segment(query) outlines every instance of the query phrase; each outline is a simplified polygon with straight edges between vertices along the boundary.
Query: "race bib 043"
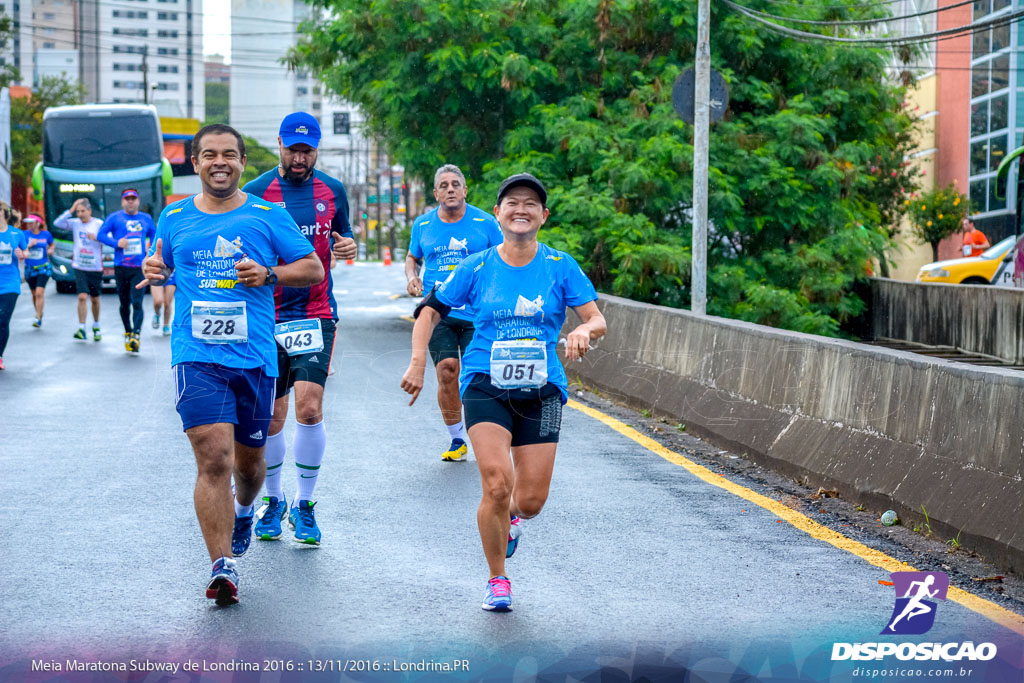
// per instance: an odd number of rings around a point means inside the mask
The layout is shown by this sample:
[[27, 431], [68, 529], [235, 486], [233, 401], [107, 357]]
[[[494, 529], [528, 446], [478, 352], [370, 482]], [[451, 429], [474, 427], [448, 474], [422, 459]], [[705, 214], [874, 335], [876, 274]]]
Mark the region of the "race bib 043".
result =
[[490, 370], [491, 382], [496, 388], [505, 389], [536, 388], [544, 386], [547, 382], [547, 369], [546, 346], [544, 342], [539, 340], [510, 340], [494, 342], [491, 351]]
[[322, 351], [324, 346], [321, 322], [319, 319], [306, 319], [308, 320], [293, 321], [276, 324], [274, 335], [278, 344], [291, 356]]
[[242, 343], [248, 340], [247, 333], [246, 302], [212, 302], [194, 301], [191, 309], [192, 337], [205, 343], [221, 344], [226, 343]]

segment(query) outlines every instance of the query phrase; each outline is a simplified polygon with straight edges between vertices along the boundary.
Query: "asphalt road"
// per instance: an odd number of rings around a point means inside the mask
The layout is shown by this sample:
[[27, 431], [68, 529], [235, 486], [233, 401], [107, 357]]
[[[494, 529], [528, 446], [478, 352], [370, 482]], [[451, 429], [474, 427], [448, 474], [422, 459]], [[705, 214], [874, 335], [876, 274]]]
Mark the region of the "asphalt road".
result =
[[[762, 675], [764, 680], [850, 680], [854, 663], [828, 661], [833, 642], [875, 642], [893, 609], [893, 590], [878, 584], [889, 575], [854, 555], [812, 538], [769, 512], [708, 484], [577, 410], [567, 409], [549, 503], [539, 518], [525, 522], [521, 548], [509, 564], [515, 611], [500, 615], [480, 610], [487, 574], [474, 521], [480, 483], [474, 463], [443, 463], [439, 457], [447, 441], [430, 384], [412, 409], [397, 385], [408, 360], [412, 301], [405, 296], [401, 267], [361, 264], [334, 270], [341, 320], [324, 406], [329, 442], [317, 492], [323, 546], [256, 542], [239, 564], [241, 605], [220, 610], [202, 596], [210, 568], [193, 510], [194, 461], [174, 407], [168, 340], [146, 326], [140, 355], [124, 353], [115, 295], [103, 295], [104, 341], [73, 341], [75, 297], [48, 292], [44, 328], [33, 330], [31, 298], [24, 292], [17, 304], [0, 384], [0, 679], [19, 679], [33, 660], [251, 662], [280, 659], [294, 670], [249, 674], [260, 681], [310, 677], [309, 666], [336, 669], [323, 677], [342, 680], [382, 677], [399, 663], [469, 660], [467, 678], [568, 679], [603, 667], [613, 681], [694, 673], [691, 680], [728, 680], [736, 670]], [[974, 664], [998, 679], [1024, 669], [1024, 638], [957, 603], [943, 602], [928, 642], [991, 641], [1000, 647], [996, 661]], [[295, 487], [290, 453], [284, 473], [289, 500]], [[344, 660], [369, 661], [340, 674]]]

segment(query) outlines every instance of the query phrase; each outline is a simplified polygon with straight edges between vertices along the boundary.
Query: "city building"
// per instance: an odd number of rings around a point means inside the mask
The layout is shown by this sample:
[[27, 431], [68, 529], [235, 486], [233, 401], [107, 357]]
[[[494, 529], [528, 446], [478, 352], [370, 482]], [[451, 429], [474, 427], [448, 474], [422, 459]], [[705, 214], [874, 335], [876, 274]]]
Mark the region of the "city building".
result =
[[35, 86], [43, 76], [63, 75], [85, 87], [87, 102], [147, 102], [155, 104], [161, 116], [204, 118], [205, 79], [202, 44], [202, 0], [0, 0], [0, 11], [12, 17], [14, 32], [12, 43], [0, 57], [4, 63], [13, 63], [21, 73], [20, 85]]

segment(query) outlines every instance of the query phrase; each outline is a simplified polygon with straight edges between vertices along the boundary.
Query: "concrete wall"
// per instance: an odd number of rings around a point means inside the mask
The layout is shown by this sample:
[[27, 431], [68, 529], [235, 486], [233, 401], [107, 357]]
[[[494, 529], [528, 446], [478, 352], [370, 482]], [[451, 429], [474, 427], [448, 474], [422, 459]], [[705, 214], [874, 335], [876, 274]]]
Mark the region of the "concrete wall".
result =
[[872, 282], [872, 327], [874, 336], [918, 342], [926, 344], [952, 346], [966, 351], [992, 356], [1017, 364], [1024, 364], [1024, 290], [980, 285], [960, 285], [911, 283], [875, 278]]
[[620, 401], [683, 421], [690, 431], [789, 475], [806, 476], [812, 485], [838, 489], [843, 497], [880, 511], [891, 507], [907, 522], [923, 519], [920, 506], [924, 505], [936, 535], [950, 539], [963, 529], [960, 542], [1010, 570], [1024, 571], [1024, 426], [1020, 408], [1024, 394], [1024, 373], [962, 366], [910, 354], [690, 313], [607, 296], [598, 302], [609, 323], [609, 333], [581, 364], [569, 364], [568, 373]]

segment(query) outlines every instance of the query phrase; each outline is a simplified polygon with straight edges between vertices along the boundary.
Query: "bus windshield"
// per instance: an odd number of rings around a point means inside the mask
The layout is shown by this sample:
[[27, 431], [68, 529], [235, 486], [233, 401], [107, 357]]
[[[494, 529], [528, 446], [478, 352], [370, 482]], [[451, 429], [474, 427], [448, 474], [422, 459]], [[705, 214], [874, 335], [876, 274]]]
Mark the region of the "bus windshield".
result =
[[44, 165], [61, 169], [100, 170], [131, 168], [160, 162], [162, 157], [161, 139], [158, 133], [156, 119], [150, 115], [134, 113], [119, 113], [102, 112], [70, 116], [54, 116], [46, 119], [44, 129]]

